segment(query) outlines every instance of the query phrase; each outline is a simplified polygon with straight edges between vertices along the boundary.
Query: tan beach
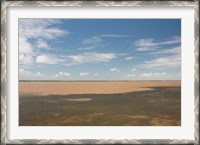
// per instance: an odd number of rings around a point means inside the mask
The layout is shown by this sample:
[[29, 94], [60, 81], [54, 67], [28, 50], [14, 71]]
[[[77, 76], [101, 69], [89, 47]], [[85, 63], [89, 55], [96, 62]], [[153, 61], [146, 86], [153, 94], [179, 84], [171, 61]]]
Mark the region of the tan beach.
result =
[[48, 95], [59, 95], [80, 94], [113, 94], [130, 92], [139, 91], [151, 90], [154, 89], [150, 87], [163, 87], [176, 86], [180, 86], [182, 82], [178, 81], [148, 81], [144, 82], [142, 81], [140, 82], [20, 82], [19, 85], [19, 90], [20, 94], [27, 94]]

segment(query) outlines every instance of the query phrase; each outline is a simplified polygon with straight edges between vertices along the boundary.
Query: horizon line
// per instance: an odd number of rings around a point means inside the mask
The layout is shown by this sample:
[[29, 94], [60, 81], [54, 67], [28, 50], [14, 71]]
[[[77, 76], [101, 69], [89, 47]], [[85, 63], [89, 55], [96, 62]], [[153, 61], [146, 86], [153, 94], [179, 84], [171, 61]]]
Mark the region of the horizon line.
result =
[[19, 82], [31, 82], [29, 81], [36, 82], [127, 82], [142, 81], [182, 81], [180, 80], [19, 80]]

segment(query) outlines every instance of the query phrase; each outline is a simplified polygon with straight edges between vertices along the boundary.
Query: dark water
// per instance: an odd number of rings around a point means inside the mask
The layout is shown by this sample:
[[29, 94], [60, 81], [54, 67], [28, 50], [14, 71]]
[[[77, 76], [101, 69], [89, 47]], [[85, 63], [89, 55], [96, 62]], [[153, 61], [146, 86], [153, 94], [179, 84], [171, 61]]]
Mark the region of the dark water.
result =
[[[22, 96], [19, 97], [20, 104], [19, 105], [19, 125], [22, 126], [181, 126], [181, 87], [154, 87], [155, 90], [135, 92], [124, 93], [118, 94], [92, 94], [70, 95], [58, 95], [40, 96], [36, 95]], [[81, 102], [75, 100], [81, 98], [87, 98], [85, 102], [84, 100]]]

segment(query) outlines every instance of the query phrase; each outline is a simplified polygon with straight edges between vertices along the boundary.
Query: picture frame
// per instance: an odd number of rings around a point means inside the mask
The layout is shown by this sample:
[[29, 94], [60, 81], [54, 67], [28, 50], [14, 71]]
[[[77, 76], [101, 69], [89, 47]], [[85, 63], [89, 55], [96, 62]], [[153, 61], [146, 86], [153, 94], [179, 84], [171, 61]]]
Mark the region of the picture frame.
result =
[[[196, 1], [63, 1], [59, 2], [53, 1], [2, 1], [1, 4], [1, 119], [1, 143], [4, 144], [60, 144], [58, 143], [67, 144], [118, 144], [116, 143], [125, 144], [199, 144], [199, 1], [195, 0]], [[130, 139], [131, 138], [125, 139], [91, 139], [85, 138], [87, 139], [71, 139], [67, 138], [61, 139], [51, 139], [53, 138], [45, 139], [25, 139], [21, 138], [17, 139], [9, 139], [8, 134], [10, 127], [8, 124], [11, 120], [7, 120], [8, 116], [8, 101], [9, 95], [8, 90], [9, 92], [8, 74], [11, 72], [8, 72], [7, 65], [9, 62], [9, 58], [7, 58], [8, 54], [8, 49], [9, 42], [7, 36], [8, 31], [7, 27], [8, 23], [8, 8], [15, 7], [16, 8], [30, 7], [30, 6], [42, 8], [65, 7], [65, 8], [74, 7], [88, 7], [92, 8], [103, 7], [129, 7], [136, 8], [145, 7], [143, 8], [152, 7], [175, 7], [173, 8], [180, 7], [191, 7], [194, 11], [194, 56], [195, 61], [194, 70], [194, 115], [195, 116], [194, 121], [195, 121], [194, 128], [194, 138], [193, 140], [181, 138], [181, 139]]]

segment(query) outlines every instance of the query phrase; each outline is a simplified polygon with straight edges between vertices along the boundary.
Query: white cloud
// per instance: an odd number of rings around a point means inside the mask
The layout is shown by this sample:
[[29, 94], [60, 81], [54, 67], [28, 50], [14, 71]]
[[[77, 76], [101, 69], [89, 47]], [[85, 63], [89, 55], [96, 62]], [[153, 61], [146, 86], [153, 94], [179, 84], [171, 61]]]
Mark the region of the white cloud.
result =
[[85, 45], [96, 45], [102, 41], [101, 38], [97, 37], [98, 36], [93, 36], [93, 37], [86, 39], [85, 39], [81, 42]]
[[165, 72], [149, 72], [147, 73], [143, 73], [139, 75], [138, 75], [137, 79], [142, 80], [179, 80], [181, 79], [181, 75], [180, 73], [174, 74], [169, 74]]
[[63, 60], [54, 56], [40, 55], [36, 57], [36, 63], [50, 64], [56, 64], [63, 61]]
[[136, 71], [136, 68], [132, 68], [131, 71]]
[[166, 75], [166, 73], [154, 73], [150, 72], [152, 73], [143, 73], [139, 75], [142, 77], [148, 77], [161, 76]]
[[[176, 47], [169, 49], [160, 49], [156, 51], [150, 53], [150, 54], [163, 55], [169, 55], [167, 56], [163, 56], [146, 61], [142, 64], [137, 65], [140, 67], [147, 68], [153, 68], [164, 67], [162, 68], [169, 67], [177, 67], [181, 66], [181, 47], [179, 46], [177, 47]], [[151, 44], [154, 45], [174, 43], [177, 42], [177, 43], [180, 42], [180, 38], [176, 38], [175, 40], [168, 41], [157, 43], [159, 44]], [[149, 45], [148, 43], [147, 45]]]
[[174, 44], [181, 43], [181, 37], [179, 36], [175, 36], [168, 39], [169, 40], [162, 41], [156, 44], [159, 45], [163, 45]]
[[113, 72], [120, 72], [120, 70], [116, 68], [111, 68], [110, 71]]
[[59, 75], [57, 74], [51, 76], [54, 78], [59, 78]]
[[82, 47], [78, 48], [78, 50], [89, 50], [94, 49], [98, 46], [95, 45], [94, 46], [90, 46]]
[[33, 64], [34, 61], [32, 55], [30, 54], [20, 54], [19, 57], [19, 64], [22, 65], [28, 65]]
[[57, 19], [35, 19], [37, 18], [31, 19], [27, 19], [21, 18], [23, 19], [19, 19], [19, 62], [24, 65], [23, 68], [26, 64], [26, 68], [30, 67], [29, 63], [33, 63], [34, 59], [38, 63], [55, 64], [59, 62], [59, 61], [60, 60], [55, 57], [51, 57], [44, 55], [40, 55], [35, 58], [37, 59], [33, 58], [36, 56], [36, 50], [33, 49], [34, 47], [48, 49], [46, 48], [50, 48], [49, 43], [48, 45], [47, 40], [52, 39], [56, 39], [56, 38], [64, 35], [68, 35], [70, 33], [66, 30], [63, 30], [57, 27], [57, 25], [62, 23], [62, 21]]
[[19, 35], [24, 38], [32, 38], [39, 39], [37, 38], [49, 39], [53, 39], [57, 37], [63, 36], [65, 34], [69, 34], [69, 32], [65, 30], [64, 32], [61, 28], [56, 28], [55, 24], [60, 24], [61, 22], [60, 20], [54, 19], [19, 19]]
[[120, 35], [110, 34], [106, 34], [104, 35], [100, 35], [94, 36], [90, 38], [84, 39], [82, 42], [82, 44], [86, 45], [83, 47], [78, 48], [78, 50], [89, 50], [94, 49], [100, 46], [100, 44], [103, 40], [101, 39], [106, 38], [116, 38], [131, 37], [128, 35]]
[[154, 59], [153, 60], [145, 61], [144, 64], [137, 65], [140, 67], [146, 68], [161, 67], [165, 67], [163, 68], [168, 67], [177, 67], [181, 66], [181, 58], [180, 54], [177, 55], [167, 56]]
[[48, 41], [46, 41], [42, 39], [38, 39], [36, 42], [35, 46], [38, 48], [42, 48], [47, 49], [49, 48], [49, 46], [47, 42]]
[[45, 75], [40, 72], [37, 72], [35, 73], [28, 70], [23, 69], [19, 69], [19, 80], [35, 80], [46, 79], [49, 77]]
[[27, 53], [32, 53], [32, 45], [28, 42], [26, 38], [20, 37], [19, 38], [19, 52], [20, 54], [24, 53], [22, 54]]
[[132, 60], [134, 58], [130, 56], [129, 57], [125, 57], [125, 60]]
[[177, 37], [173, 37], [167, 40], [161, 41], [155, 41], [155, 40], [151, 38], [145, 39], [141, 39], [134, 42], [135, 46], [139, 47], [135, 50], [142, 51], [153, 51], [157, 50], [157, 48], [161, 47], [163, 45], [177, 44], [181, 42], [181, 40], [179, 36], [175, 36]]
[[140, 39], [136, 41], [135, 40], [135, 45], [141, 47], [145, 47], [156, 46], [157, 45], [154, 41], [154, 39], [150, 38], [146, 39]]
[[180, 37], [173, 37], [169, 39], [164, 41], [157, 42], [153, 39], [152, 38], [148, 39], [142, 39], [135, 41], [135, 45], [138, 46], [144, 47], [157, 46], [161, 45], [174, 44], [180, 43], [181, 41]]
[[51, 76], [54, 78], [61, 78], [71, 76], [71, 73], [65, 72], [61, 72], [57, 73]]
[[82, 72], [81, 71], [80, 76], [88, 76], [90, 74], [86, 72]]
[[99, 46], [99, 45], [102, 41], [102, 39], [98, 36], [93, 36], [93, 37], [85, 39], [82, 41], [82, 44], [86, 45], [77, 49], [79, 50], [89, 50], [94, 49]]
[[106, 34], [104, 35], [94, 36], [90, 38], [84, 39], [82, 42], [83, 44], [88, 45], [95, 45], [100, 43], [101, 41], [102, 43], [102, 38], [108, 38], [112, 37], [113, 38], [117, 38], [130, 37], [129, 35], [122, 35], [110, 34]]
[[127, 77], [133, 77], [137, 75], [135, 74], [131, 73], [133, 74], [128, 74]]
[[30, 72], [30, 71], [23, 69], [19, 69], [19, 75], [23, 73], [24, 74], [29, 74]]
[[59, 72], [59, 75], [64, 76], [70, 76], [71, 74], [67, 72]]
[[94, 73], [94, 76], [98, 76], [100, 74], [98, 73]]
[[170, 49], [166, 49], [154, 52], [151, 53], [155, 54], [180, 54], [181, 52], [181, 47], [177, 47]]
[[122, 35], [110, 34], [106, 34], [104, 35], [99, 36], [102, 37], [107, 37], [120, 38], [131, 37], [128, 35]]
[[153, 47], [140, 47], [135, 50], [140, 51], [142, 52], [145, 51], [153, 51], [158, 50], [156, 49], [160, 47], [155, 46]]
[[77, 55], [68, 56], [68, 58], [72, 59], [72, 62], [76, 63], [80, 63], [93, 62], [108, 62], [117, 57], [116, 54], [112, 53], [98, 53], [92, 52], [94, 53], [85, 53]]
[[37, 73], [35, 74], [40, 76], [41, 74], [41, 72], [35, 72]]

